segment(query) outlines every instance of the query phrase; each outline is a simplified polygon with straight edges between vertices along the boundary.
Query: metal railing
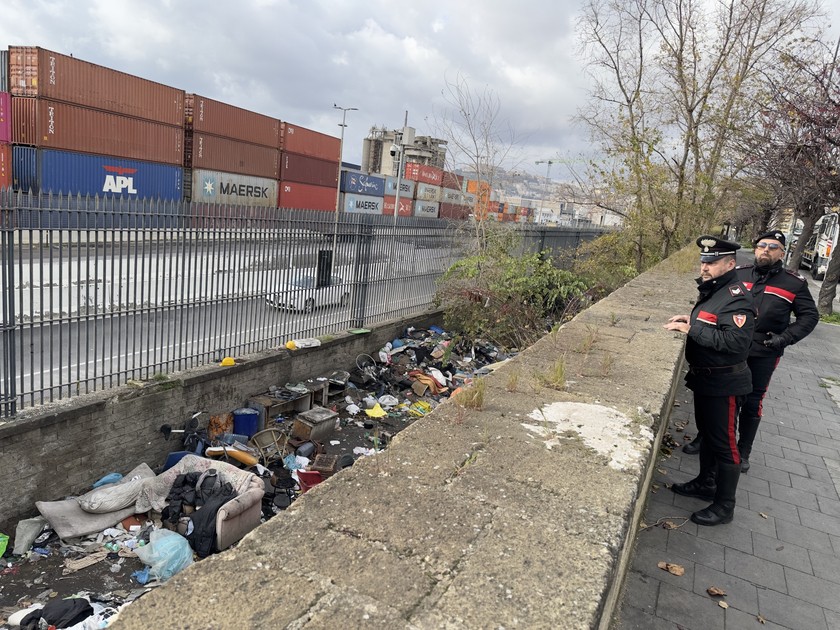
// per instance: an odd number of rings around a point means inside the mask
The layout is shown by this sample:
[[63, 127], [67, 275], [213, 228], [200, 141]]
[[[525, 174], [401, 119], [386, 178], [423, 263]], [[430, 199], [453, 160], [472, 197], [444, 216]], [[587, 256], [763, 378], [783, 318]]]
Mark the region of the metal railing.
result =
[[[395, 227], [393, 217], [345, 213], [339, 214], [336, 251], [332, 252], [335, 220], [333, 213], [178, 202], [44, 195], [0, 191], [0, 318], [0, 411], [10, 417], [19, 409], [178, 371], [279, 346], [292, 339], [325, 335], [423, 311], [432, 303], [438, 278], [460, 257], [466, 236], [447, 220], [399, 217]], [[597, 237], [602, 231], [520, 225], [525, 249], [574, 248], [582, 241]]]

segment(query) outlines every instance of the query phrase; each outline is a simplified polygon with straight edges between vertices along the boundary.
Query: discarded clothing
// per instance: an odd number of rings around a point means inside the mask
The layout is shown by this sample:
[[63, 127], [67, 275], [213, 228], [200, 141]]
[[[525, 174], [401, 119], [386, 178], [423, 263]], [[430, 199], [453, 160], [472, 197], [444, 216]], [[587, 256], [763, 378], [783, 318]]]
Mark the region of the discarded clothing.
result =
[[94, 614], [94, 610], [89, 601], [82, 598], [73, 598], [75, 599], [55, 600], [49, 601], [42, 609], [34, 611], [22, 619], [21, 624], [21, 630], [37, 630], [39, 626], [39, 621], [43, 618], [48, 624], [57, 628], [67, 628], [83, 621]]

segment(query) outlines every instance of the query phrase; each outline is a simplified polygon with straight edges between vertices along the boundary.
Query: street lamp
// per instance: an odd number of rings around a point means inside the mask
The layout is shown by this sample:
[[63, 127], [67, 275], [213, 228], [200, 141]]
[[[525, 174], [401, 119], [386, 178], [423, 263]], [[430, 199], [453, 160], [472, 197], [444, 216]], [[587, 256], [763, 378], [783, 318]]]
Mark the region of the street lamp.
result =
[[538, 221], [542, 221], [543, 208], [547, 185], [550, 175], [551, 165], [554, 163], [559, 163], [563, 161], [559, 159], [550, 159], [548, 160], [538, 160], [534, 163], [538, 165], [546, 162], [547, 166], [547, 173], [546, 178], [544, 182], [543, 189], [539, 211]]
[[341, 165], [343, 158], [343, 146], [344, 134], [346, 126], [346, 115], [347, 111], [358, 111], [358, 108], [344, 108], [334, 104], [334, 109], [343, 110], [342, 122], [339, 126], [341, 127], [340, 152], [339, 166], [335, 212], [334, 233], [331, 270], [331, 279], [334, 274], [337, 255], [337, 236], [338, 218], [340, 206]]

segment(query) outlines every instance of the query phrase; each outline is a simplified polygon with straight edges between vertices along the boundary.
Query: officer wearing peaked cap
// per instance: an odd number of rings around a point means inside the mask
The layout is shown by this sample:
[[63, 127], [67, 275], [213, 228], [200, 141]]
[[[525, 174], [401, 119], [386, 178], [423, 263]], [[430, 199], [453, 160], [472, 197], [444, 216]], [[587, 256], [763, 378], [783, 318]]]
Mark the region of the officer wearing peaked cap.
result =
[[687, 335], [685, 354], [689, 367], [685, 385], [694, 392], [694, 409], [698, 432], [702, 439], [700, 450], [700, 473], [694, 480], [671, 486], [676, 493], [712, 501], [710, 506], [691, 515], [691, 520], [702, 525], [714, 525], [731, 522], [734, 516], [735, 496], [741, 465], [736, 443], [736, 426], [739, 409], [753, 386], [747, 360], [754, 329], [755, 311], [751, 295], [737, 277], [735, 255], [740, 245], [711, 236], [702, 236], [696, 241], [700, 249], [701, 277], [697, 279], [699, 296], [691, 315], [674, 315], [664, 327], [668, 330], [678, 331]]
[[[753, 387], [740, 411], [738, 448], [742, 464], [742, 472], [747, 472], [750, 467], [749, 459], [762, 416], [762, 403], [772, 376], [786, 347], [800, 341], [813, 331], [819, 320], [819, 314], [805, 279], [797, 273], [784, 270], [783, 263], [786, 240], [782, 232], [773, 230], [761, 235], [755, 240], [755, 263], [736, 268], [738, 278], [752, 295], [758, 314], [755, 331], [750, 348], [748, 360]], [[699, 436], [683, 449], [690, 454], [698, 452], [698, 442], [703, 439]], [[794, 324], [790, 324], [791, 313], [796, 317]]]

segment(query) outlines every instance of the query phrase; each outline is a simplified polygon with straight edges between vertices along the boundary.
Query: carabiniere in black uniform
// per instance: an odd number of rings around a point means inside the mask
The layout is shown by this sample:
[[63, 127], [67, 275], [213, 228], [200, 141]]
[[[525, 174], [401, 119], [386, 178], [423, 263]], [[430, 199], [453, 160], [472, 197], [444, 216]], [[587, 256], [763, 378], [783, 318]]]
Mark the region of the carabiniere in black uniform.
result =
[[[752, 388], [740, 412], [738, 449], [742, 460], [742, 472], [749, 470], [749, 458], [762, 416], [762, 403], [772, 376], [786, 347], [800, 341], [813, 331], [819, 321], [819, 313], [808, 287], [808, 282], [800, 274], [784, 269], [782, 259], [769, 266], [744, 265], [737, 268], [738, 278], [751, 293], [758, 313], [755, 331], [750, 349], [748, 362], [752, 375]], [[779, 232], [770, 232], [759, 237], [756, 242], [763, 239], [777, 240], [784, 249], [785, 237]], [[795, 315], [796, 321], [790, 324], [791, 312]]]
[[[692, 481], [671, 486], [674, 491], [689, 496], [712, 500], [712, 506], [692, 515], [692, 521], [706, 525], [731, 522], [734, 513], [735, 493], [740, 472], [740, 462], [736, 439], [737, 420], [740, 408], [752, 389], [752, 380], [747, 360], [754, 332], [756, 314], [751, 295], [739, 280], [734, 267], [718, 277], [705, 281], [698, 279], [699, 298], [690, 316], [685, 353], [689, 368], [685, 385], [694, 392], [694, 408], [698, 434], [702, 436], [700, 452], [700, 474]], [[711, 262], [723, 256], [733, 255], [740, 245], [708, 236], [701, 236], [697, 242], [701, 249], [701, 262]]]

